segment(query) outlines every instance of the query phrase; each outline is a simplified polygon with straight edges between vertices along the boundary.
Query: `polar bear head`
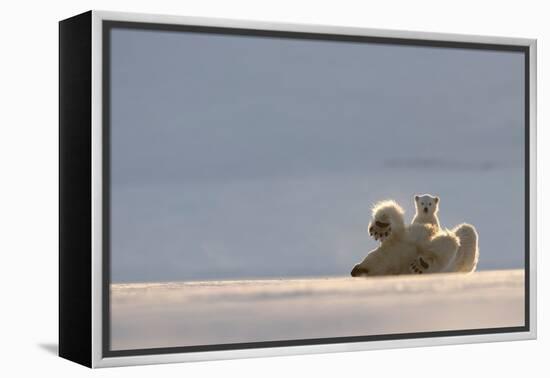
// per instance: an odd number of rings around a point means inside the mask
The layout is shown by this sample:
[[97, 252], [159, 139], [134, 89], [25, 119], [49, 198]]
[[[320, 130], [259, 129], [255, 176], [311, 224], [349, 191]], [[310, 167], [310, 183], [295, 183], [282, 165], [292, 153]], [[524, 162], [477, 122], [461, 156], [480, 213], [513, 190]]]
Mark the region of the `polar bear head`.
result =
[[415, 198], [416, 214], [423, 216], [429, 216], [437, 214], [439, 207], [439, 197], [428, 194], [422, 195], [415, 195], [414, 200]]

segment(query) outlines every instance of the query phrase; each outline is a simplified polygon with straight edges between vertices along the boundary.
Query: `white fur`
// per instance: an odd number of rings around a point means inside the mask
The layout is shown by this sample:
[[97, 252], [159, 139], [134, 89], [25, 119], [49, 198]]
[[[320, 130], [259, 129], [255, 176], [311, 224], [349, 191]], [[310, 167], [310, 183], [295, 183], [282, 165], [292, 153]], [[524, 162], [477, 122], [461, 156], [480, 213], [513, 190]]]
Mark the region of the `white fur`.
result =
[[459, 238], [460, 242], [459, 250], [454, 264], [456, 272], [472, 272], [476, 269], [479, 257], [478, 246], [478, 235], [474, 227], [468, 224], [461, 224], [454, 228], [452, 232]]
[[439, 210], [439, 204], [440, 202], [439, 197], [428, 194], [414, 196], [415, 204], [416, 212], [414, 217], [412, 221], [413, 224], [431, 224], [435, 226], [439, 229], [440, 225], [439, 220], [437, 214]]
[[[373, 207], [373, 218], [369, 225], [369, 231], [373, 237], [380, 234], [383, 236], [380, 246], [368, 254], [363, 261], [355, 266], [352, 271], [352, 276], [363, 276], [420, 273], [453, 272], [470, 272], [476, 269], [478, 257], [477, 234], [473, 226], [466, 224], [459, 225], [454, 230], [442, 230], [432, 224], [416, 223], [406, 226], [404, 222], [404, 211], [395, 201], [382, 201]], [[391, 230], [386, 237], [386, 231]]]

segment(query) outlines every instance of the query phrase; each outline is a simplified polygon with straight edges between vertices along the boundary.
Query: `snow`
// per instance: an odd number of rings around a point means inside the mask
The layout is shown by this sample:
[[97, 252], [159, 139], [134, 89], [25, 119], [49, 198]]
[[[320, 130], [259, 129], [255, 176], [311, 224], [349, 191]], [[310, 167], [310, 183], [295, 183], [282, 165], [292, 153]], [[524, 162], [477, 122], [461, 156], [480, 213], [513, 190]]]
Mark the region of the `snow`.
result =
[[471, 274], [438, 274], [423, 276], [401, 276], [374, 278], [331, 277], [308, 279], [220, 281], [117, 284], [111, 284], [111, 349], [117, 350], [300, 339], [470, 329], [523, 326], [524, 322], [524, 270], [503, 270], [478, 272]]

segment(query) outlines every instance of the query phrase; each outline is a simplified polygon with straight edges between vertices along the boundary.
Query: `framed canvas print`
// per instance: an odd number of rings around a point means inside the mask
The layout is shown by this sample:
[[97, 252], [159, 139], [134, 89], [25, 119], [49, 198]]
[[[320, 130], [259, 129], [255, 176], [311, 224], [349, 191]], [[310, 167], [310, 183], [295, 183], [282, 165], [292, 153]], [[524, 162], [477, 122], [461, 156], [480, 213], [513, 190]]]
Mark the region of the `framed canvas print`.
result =
[[461, 35], [91, 11], [60, 22], [60, 158], [59, 355], [89, 367], [101, 367], [171, 362], [536, 338], [536, 128], [536, 40], [527, 39]]

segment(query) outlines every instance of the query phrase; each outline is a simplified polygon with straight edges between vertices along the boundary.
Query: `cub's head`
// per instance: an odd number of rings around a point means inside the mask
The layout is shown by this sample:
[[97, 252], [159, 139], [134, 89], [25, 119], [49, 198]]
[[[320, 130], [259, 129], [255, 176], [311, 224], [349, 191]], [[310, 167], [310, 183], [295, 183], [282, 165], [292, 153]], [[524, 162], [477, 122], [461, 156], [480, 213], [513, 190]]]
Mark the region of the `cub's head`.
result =
[[429, 215], [438, 213], [439, 197], [428, 194], [423, 195], [415, 195], [414, 200], [415, 198], [415, 203], [417, 214]]

